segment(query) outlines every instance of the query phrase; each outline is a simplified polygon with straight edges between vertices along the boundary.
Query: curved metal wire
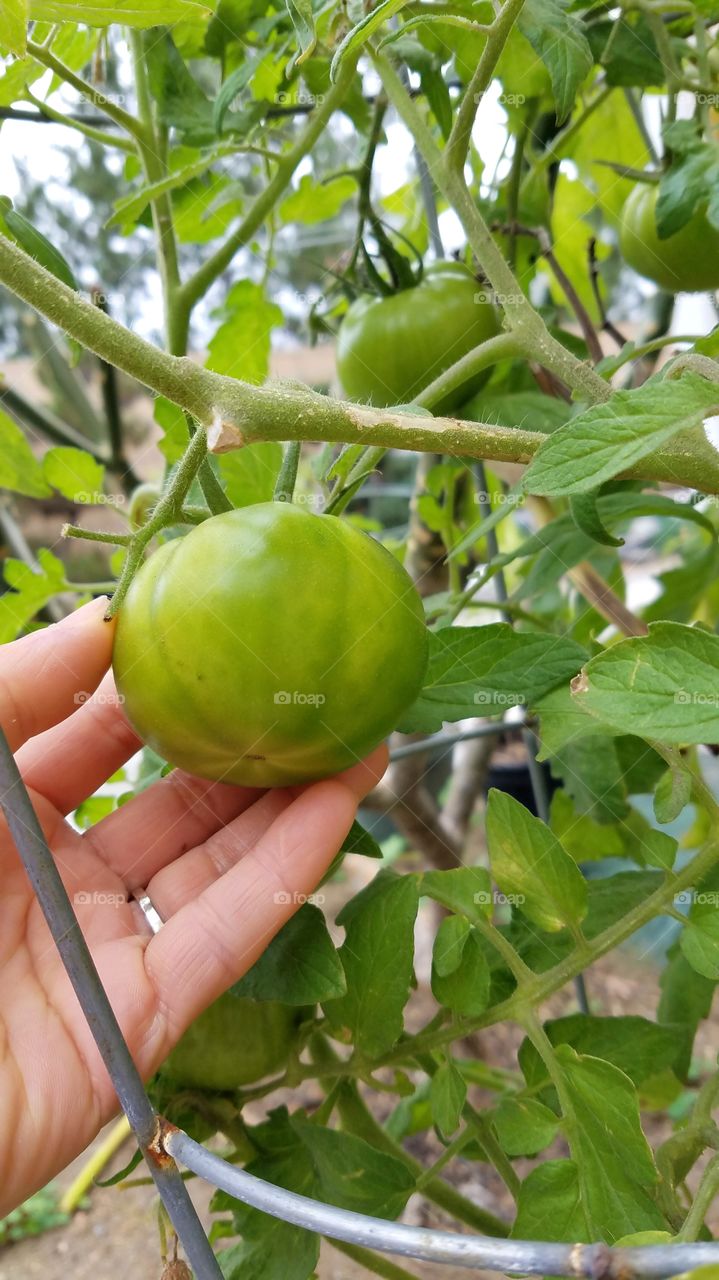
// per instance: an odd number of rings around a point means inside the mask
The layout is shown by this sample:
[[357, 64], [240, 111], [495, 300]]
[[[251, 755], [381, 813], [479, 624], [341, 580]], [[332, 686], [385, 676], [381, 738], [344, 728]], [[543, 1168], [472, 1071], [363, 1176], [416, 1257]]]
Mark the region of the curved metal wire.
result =
[[164, 1135], [164, 1150], [190, 1170], [243, 1203], [282, 1220], [329, 1237], [385, 1252], [427, 1261], [520, 1274], [585, 1277], [589, 1280], [625, 1280], [640, 1276], [648, 1280], [661, 1280], [702, 1265], [719, 1262], [719, 1243], [675, 1244], [612, 1248], [604, 1244], [564, 1244], [506, 1240], [414, 1227], [334, 1207], [276, 1186], [231, 1165], [190, 1138], [185, 1132], [174, 1128]]

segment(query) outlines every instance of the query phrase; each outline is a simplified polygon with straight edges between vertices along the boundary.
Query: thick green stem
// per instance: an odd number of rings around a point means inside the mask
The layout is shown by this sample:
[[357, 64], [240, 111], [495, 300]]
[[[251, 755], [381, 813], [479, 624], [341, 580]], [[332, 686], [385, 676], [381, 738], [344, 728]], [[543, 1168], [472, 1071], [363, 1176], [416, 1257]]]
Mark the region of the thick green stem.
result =
[[477, 67], [468, 85], [447, 142], [445, 157], [447, 168], [461, 174], [466, 160], [473, 126], [481, 100], [493, 78], [499, 58], [505, 45], [512, 27], [520, 13], [525, 0], [506, 0], [489, 33]]
[[175, 471], [171, 482], [146, 523], [131, 539], [120, 577], [106, 614], [107, 619], [114, 616], [120, 608], [131, 582], [141, 563], [146, 547], [154, 536], [167, 526], [183, 519], [183, 506], [184, 500], [207, 454], [207, 442], [204, 428], [198, 427]]
[[544, 322], [523, 292], [513, 272], [505, 260], [477, 206], [474, 197], [467, 187], [462, 171], [447, 163], [430, 129], [389, 60], [381, 55], [375, 55], [374, 61], [388, 97], [412, 134], [432, 173], [437, 186], [453, 208], [461, 222], [471, 248], [490, 282], [497, 301], [502, 306], [510, 329], [518, 333], [527, 351], [531, 351], [533, 359], [554, 373], [582, 398], [593, 404], [605, 400], [611, 395], [611, 388], [592, 368], [576, 358], [550, 334]]
[[296, 143], [278, 162], [274, 175], [255, 200], [239, 225], [218, 250], [185, 282], [176, 299], [176, 305], [189, 316], [196, 303], [229, 265], [238, 250], [246, 244], [263, 223], [288, 186], [300, 162], [312, 150], [333, 113], [340, 105], [355, 75], [356, 59], [347, 58], [335, 83], [319, 106], [314, 110]]
[[[132, 333], [53, 276], [15, 244], [0, 235], [0, 282], [88, 349], [188, 411], [201, 424], [212, 427], [210, 445], [216, 452], [263, 440], [311, 439], [336, 443], [353, 443], [527, 464], [546, 439], [543, 433], [447, 418], [422, 416], [347, 404], [296, 385], [281, 383], [259, 387], [203, 369], [191, 360], [172, 356]], [[657, 480], [696, 488], [705, 493], [719, 493], [719, 465], [713, 473], [705, 458], [695, 457], [691, 441], [678, 439], [633, 468], [624, 478]], [[587, 367], [575, 362], [579, 368], [596, 377]], [[567, 359], [574, 359], [560, 347]]]
[[[205, 457], [200, 465], [198, 473], [198, 481], [209, 510], [214, 515], [221, 514], [234, 509], [214, 471], [209, 457]], [[196, 424], [191, 415], [186, 413], [185, 416], [190, 436], [194, 436], [196, 429]]]

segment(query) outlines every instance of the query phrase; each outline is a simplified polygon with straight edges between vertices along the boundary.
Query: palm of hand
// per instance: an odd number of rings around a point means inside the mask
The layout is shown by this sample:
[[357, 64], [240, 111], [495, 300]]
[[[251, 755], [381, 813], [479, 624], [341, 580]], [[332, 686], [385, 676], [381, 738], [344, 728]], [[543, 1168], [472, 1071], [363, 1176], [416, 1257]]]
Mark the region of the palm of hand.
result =
[[[108, 996], [139, 1070], [146, 1079], [169, 1052], [189, 1022], [247, 970], [294, 909], [292, 902], [315, 887], [348, 830], [359, 798], [371, 788], [384, 763], [384, 752], [337, 778], [309, 786], [263, 793], [172, 773], [81, 835], [64, 819], [139, 747], [106, 677], [97, 696], [74, 711], [77, 691], [95, 687], [109, 664], [112, 628], [102, 622], [102, 602], [96, 601], [64, 623], [11, 645], [0, 651], [0, 716]], [[118, 1106], [114, 1091], [4, 821], [0, 826], [0, 1129], [0, 1216], [42, 1185], [85, 1147]], [[131, 895], [144, 887], [167, 924], [153, 937]]]

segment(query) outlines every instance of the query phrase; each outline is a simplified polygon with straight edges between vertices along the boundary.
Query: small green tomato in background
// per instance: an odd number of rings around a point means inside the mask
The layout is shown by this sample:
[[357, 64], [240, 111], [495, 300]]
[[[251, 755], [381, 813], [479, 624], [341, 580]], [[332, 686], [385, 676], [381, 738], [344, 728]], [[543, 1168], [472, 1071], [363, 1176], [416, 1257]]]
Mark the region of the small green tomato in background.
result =
[[407, 572], [382, 545], [344, 520], [277, 502], [254, 505], [209, 518], [185, 536], [164, 544], [137, 573], [119, 612], [113, 654], [114, 675], [129, 719], [143, 740], [172, 764], [202, 777], [260, 787], [287, 785], [326, 777], [358, 762], [388, 734], [421, 690], [427, 659], [428, 639], [421, 600]]
[[[429, 265], [417, 285], [386, 297], [362, 297], [351, 305], [339, 330], [336, 355], [338, 374], [347, 399], [382, 407], [410, 403], [428, 384], [476, 346], [499, 332], [499, 319], [489, 293], [461, 263], [447, 261]], [[482, 371], [435, 407], [445, 411], [462, 403], [486, 381], [490, 371]]]
[[274, 1001], [261, 1002], [233, 996], [228, 992], [215, 1001], [186, 1031], [162, 1067], [163, 1075], [177, 1086], [222, 1091], [228, 1091], [247, 1085], [285, 1068], [299, 1019], [298, 1011]]
[[664, 239], [659, 237], [656, 219], [657, 187], [639, 183], [630, 194], [622, 209], [619, 244], [622, 257], [634, 270], [671, 292], [695, 292], [719, 288], [719, 231], [708, 222], [705, 208], [700, 208], [680, 230]]

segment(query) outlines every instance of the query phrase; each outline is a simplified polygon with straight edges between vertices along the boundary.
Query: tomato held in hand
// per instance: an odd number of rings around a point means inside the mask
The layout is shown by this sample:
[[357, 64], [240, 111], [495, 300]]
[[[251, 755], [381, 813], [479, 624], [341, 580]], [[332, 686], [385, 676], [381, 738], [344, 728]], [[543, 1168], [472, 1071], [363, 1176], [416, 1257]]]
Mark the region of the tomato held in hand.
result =
[[[478, 283], [467, 268], [457, 262], [439, 262], [427, 268], [419, 284], [389, 296], [360, 298], [350, 306], [339, 331], [336, 356], [339, 379], [347, 399], [383, 407], [411, 402], [427, 385], [469, 351], [499, 331], [499, 319], [487, 288]], [[490, 374], [486, 370], [467, 381], [435, 408], [445, 411], [462, 403], [480, 387]]]
[[208, 519], [184, 537], [165, 543], [136, 574], [118, 616], [112, 666], [128, 717], [144, 741], [174, 765], [206, 778], [262, 787], [299, 783], [328, 776], [356, 763], [394, 728], [401, 714], [419, 693], [426, 665], [428, 642], [421, 601], [407, 573], [384, 547], [343, 520], [278, 502], [253, 505]]
[[283, 1068], [286, 1064], [298, 1021], [298, 1011], [274, 1001], [261, 1002], [233, 996], [228, 992], [215, 1001], [186, 1031], [162, 1068], [163, 1075], [175, 1085], [225, 1092], [254, 1082]]
[[622, 212], [620, 232], [620, 250], [624, 259], [634, 270], [672, 292], [693, 292], [719, 288], [719, 231], [708, 222], [705, 208], [697, 210], [689, 221], [678, 231], [663, 240], [659, 236], [656, 220], [657, 187], [639, 183], [627, 199]]

